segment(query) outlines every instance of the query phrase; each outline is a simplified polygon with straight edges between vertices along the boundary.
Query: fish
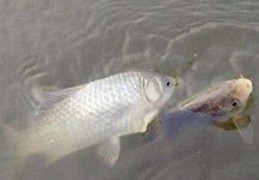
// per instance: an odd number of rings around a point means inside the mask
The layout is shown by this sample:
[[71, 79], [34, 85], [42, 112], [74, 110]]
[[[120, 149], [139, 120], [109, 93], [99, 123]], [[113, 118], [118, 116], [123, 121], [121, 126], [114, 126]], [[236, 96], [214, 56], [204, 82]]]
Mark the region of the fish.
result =
[[206, 91], [194, 96], [193, 97], [178, 105], [177, 109], [181, 110], [190, 111], [197, 113], [204, 113], [209, 114], [215, 116], [222, 116], [231, 114], [239, 112], [244, 108], [248, 99], [250, 95], [253, 90], [252, 82], [248, 79], [242, 77], [238, 79], [230, 80], [226, 81], [216, 86], [215, 85], [210, 88]]
[[148, 125], [170, 99], [174, 91], [176, 82], [175, 78], [169, 76], [150, 72], [130, 71], [117, 74], [82, 85], [52, 92], [42, 92], [42, 96], [46, 99], [42, 105], [42, 110], [34, 117], [28, 120], [26, 127], [17, 133], [14, 138], [13, 132], [9, 129], [7, 134], [13, 137], [13, 142], [16, 142], [16, 151], [17, 159], [20, 169], [29, 157], [36, 154], [43, 154], [46, 166], [68, 155], [88, 147], [95, 146], [97, 155], [102, 159], [105, 164], [113, 166], [119, 157], [120, 151], [120, 137], [126, 135], [145, 132]]
[[154, 124], [155, 127], [148, 127], [152, 130], [151, 135], [147, 133], [149, 138], [153, 139], [157, 136], [164, 134], [161, 136], [174, 136], [177, 134], [179, 134], [183, 127], [190, 126], [197, 126], [209, 124], [216, 125], [217, 127], [221, 127], [227, 124], [226, 122], [231, 118], [231, 122], [233, 122], [240, 133], [243, 139], [246, 143], [251, 144], [253, 137], [253, 130], [250, 121], [245, 124], [243, 123], [240, 114], [245, 107], [251, 94], [253, 90], [253, 86], [252, 81], [243, 77], [239, 78], [225, 81], [217, 85], [213, 85], [209, 88], [177, 104], [175, 108], [164, 113], [164, 115], [157, 120], [152, 122], [151, 125]]

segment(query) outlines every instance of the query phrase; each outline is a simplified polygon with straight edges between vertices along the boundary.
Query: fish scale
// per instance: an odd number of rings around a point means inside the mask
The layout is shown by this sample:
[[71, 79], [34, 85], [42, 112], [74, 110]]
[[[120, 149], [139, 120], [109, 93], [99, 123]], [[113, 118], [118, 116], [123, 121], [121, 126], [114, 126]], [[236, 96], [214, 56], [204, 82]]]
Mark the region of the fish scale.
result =
[[[175, 79], [167, 76], [146, 72], [136, 72], [132, 71], [114, 75], [106, 78], [95, 81], [77, 88], [75, 92], [66, 90], [62, 90], [59, 92], [52, 93], [56, 96], [64, 96], [64, 98], [55, 104], [51, 104], [50, 108], [41, 113], [35, 118], [30, 120], [30, 125], [27, 129], [20, 133], [18, 151], [20, 156], [27, 157], [31, 155], [42, 153], [48, 158], [47, 162], [51, 163], [71, 153], [96, 144], [101, 146], [96, 148], [102, 157], [108, 161], [113, 161], [118, 158], [120, 146], [119, 141], [120, 136], [133, 133], [143, 132], [153, 118], [170, 98], [174, 90], [175, 83]], [[170, 82], [169, 85], [164, 82]], [[68, 95], [63, 92], [69, 92]]]

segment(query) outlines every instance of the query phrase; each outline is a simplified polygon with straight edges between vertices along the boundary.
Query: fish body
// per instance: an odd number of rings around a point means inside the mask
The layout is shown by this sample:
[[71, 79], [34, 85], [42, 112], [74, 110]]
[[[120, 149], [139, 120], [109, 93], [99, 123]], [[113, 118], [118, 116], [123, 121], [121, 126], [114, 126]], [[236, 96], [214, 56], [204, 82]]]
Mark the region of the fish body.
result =
[[[19, 134], [18, 147], [18, 154], [23, 157], [27, 157], [36, 154], [42, 154], [46, 155], [47, 162], [51, 163], [67, 155], [82, 149], [93, 145], [97, 145], [97, 152], [110, 164], [114, 164], [119, 155], [120, 147], [119, 137], [125, 135], [134, 133], [145, 132], [148, 125], [163, 106], [168, 101], [172, 95], [174, 90], [175, 81], [172, 77], [146, 72], [134, 72], [132, 71], [118, 74], [92, 82], [88, 84], [73, 88], [51, 93], [49, 97], [57, 100], [60, 102], [49, 104], [49, 108], [40, 113], [28, 122], [28, 127]], [[59, 97], [62, 97], [60, 101]]]

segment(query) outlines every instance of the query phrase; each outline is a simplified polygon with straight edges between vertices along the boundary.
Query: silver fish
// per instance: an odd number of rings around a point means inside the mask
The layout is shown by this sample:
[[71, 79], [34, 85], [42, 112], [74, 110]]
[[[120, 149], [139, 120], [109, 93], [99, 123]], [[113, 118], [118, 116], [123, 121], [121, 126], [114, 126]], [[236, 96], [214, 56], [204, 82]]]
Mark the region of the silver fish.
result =
[[27, 128], [18, 133], [17, 148], [17, 156], [24, 161], [28, 156], [36, 154], [44, 154], [46, 157], [46, 164], [51, 163], [67, 155], [93, 145], [96, 145], [97, 152], [102, 159], [109, 164], [113, 165], [119, 157], [120, 147], [120, 142], [119, 138], [124, 135], [146, 131], [148, 125], [173, 94], [176, 82], [174, 78], [149, 72], [138, 72], [130, 71], [94, 81], [87, 84], [55, 92], [46, 92], [45, 95], [48, 99], [44, 106], [45, 110], [29, 121]]

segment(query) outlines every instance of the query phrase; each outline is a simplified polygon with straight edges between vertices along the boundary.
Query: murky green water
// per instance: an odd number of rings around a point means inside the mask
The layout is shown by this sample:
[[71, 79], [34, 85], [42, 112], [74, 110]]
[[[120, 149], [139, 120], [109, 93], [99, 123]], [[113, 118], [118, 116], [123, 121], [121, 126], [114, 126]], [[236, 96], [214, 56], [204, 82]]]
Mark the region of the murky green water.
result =
[[[212, 83], [238, 77], [241, 74], [252, 79], [254, 84], [254, 101], [248, 112], [252, 120], [254, 131], [254, 142], [251, 146], [244, 143], [237, 131], [224, 131], [215, 127], [191, 127], [180, 133], [172, 140], [165, 141], [155, 145], [146, 143], [141, 136], [135, 136], [122, 139], [123, 145], [121, 157], [113, 169], [107, 169], [98, 165], [87, 150], [73, 154], [61, 160], [48, 168], [41, 168], [41, 161], [36, 159], [34, 166], [27, 168], [22, 179], [54, 179], [58, 180], [105, 179], [164, 179], [213, 179], [259, 179], [259, 144], [257, 99], [259, 58], [259, 2], [254, 0], [235, 0], [230, 1], [214, 0], [98, 0], [74, 0], [70, 1], [22, 0], [6, 1], [0, 0], [0, 117], [2, 122], [10, 124], [18, 129], [23, 126], [31, 113], [37, 108], [38, 102], [33, 90], [38, 87], [45, 87], [53, 89], [63, 88], [81, 84], [115, 73], [131, 69], [149, 70], [179, 76], [180, 84], [170, 105], [174, 107], [178, 102], [207, 87]], [[3, 134], [0, 139], [1, 160], [0, 167], [4, 167], [10, 158], [6, 157], [6, 138]], [[5, 173], [0, 173], [1, 179], [9, 179]]]

